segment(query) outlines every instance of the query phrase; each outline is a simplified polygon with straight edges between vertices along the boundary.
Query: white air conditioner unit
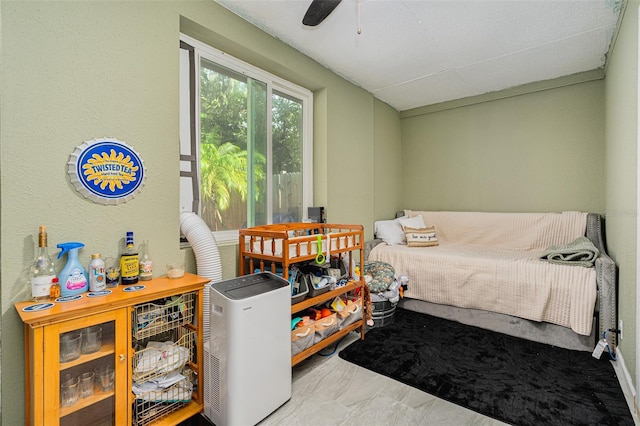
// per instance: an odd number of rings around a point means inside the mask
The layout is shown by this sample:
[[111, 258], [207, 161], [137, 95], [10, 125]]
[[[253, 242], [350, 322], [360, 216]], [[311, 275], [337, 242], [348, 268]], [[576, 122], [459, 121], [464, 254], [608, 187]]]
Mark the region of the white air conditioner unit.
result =
[[265, 272], [240, 277], [212, 284], [208, 287], [210, 308], [209, 339], [204, 346], [204, 390], [205, 416], [218, 426], [235, 425], [255, 425], [291, 398], [291, 345], [290, 341], [291, 307], [290, 285], [287, 281], [273, 274]]

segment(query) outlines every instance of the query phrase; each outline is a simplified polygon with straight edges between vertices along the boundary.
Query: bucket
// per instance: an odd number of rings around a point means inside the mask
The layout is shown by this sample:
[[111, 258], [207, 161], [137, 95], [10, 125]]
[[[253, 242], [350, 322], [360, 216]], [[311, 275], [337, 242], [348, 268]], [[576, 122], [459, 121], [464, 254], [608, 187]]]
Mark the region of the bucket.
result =
[[393, 323], [394, 320], [394, 316], [397, 304], [393, 304], [388, 301], [383, 301], [379, 302], [372, 302], [372, 318], [374, 322], [373, 328], [378, 328]]

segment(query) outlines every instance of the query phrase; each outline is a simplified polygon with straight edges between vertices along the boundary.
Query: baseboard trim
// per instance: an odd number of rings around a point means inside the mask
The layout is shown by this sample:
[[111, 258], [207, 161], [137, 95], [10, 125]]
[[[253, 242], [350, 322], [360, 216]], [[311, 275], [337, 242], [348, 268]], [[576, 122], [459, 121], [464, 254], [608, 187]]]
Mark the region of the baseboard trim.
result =
[[610, 361], [615, 371], [617, 376], [627, 403], [631, 412], [636, 425], [640, 425], [637, 401], [637, 394], [632, 379], [626, 366], [622, 352], [619, 347], [616, 350], [616, 361]]

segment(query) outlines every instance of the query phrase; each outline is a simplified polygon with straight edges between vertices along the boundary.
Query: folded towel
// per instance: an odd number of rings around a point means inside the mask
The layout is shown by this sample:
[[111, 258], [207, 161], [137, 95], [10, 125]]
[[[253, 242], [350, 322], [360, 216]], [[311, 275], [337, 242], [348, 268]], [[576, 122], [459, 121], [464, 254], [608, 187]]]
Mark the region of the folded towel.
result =
[[563, 245], [556, 245], [548, 247], [541, 256], [542, 259], [547, 259], [550, 263], [570, 265], [578, 265], [586, 267], [592, 267], [595, 260], [599, 255], [599, 251], [591, 241], [586, 236], [581, 236], [569, 244]]

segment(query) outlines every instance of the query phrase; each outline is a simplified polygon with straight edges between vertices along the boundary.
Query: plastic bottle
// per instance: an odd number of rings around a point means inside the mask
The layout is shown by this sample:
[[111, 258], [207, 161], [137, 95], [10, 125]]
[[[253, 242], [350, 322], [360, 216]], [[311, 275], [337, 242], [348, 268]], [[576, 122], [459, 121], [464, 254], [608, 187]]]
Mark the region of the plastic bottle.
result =
[[61, 251], [58, 256], [58, 260], [63, 254], [68, 253], [68, 259], [66, 264], [59, 275], [59, 279], [62, 297], [74, 295], [88, 291], [88, 281], [86, 271], [80, 263], [78, 259], [78, 252], [80, 248], [84, 247], [84, 244], [79, 242], [69, 242], [56, 245]]
[[106, 289], [105, 262], [101, 259], [101, 254], [97, 253], [91, 255], [92, 259], [89, 265], [89, 291], [100, 291]]
[[58, 278], [54, 277], [52, 280], [50, 290], [50, 297], [51, 301], [53, 301], [57, 298], [61, 296], [61, 291]]
[[134, 284], [138, 282], [139, 270], [138, 254], [134, 248], [133, 231], [128, 231], [126, 235], [126, 244], [125, 249], [120, 259], [121, 279], [121, 284], [126, 285]]
[[54, 264], [49, 255], [47, 249], [47, 234], [45, 225], [39, 226], [38, 250], [35, 259], [30, 269], [31, 300], [38, 301], [49, 300], [50, 288], [52, 280], [56, 275]]
[[139, 280], [151, 280], [153, 275], [153, 262], [150, 253], [149, 241], [145, 240], [142, 245], [141, 253], [139, 261]]

